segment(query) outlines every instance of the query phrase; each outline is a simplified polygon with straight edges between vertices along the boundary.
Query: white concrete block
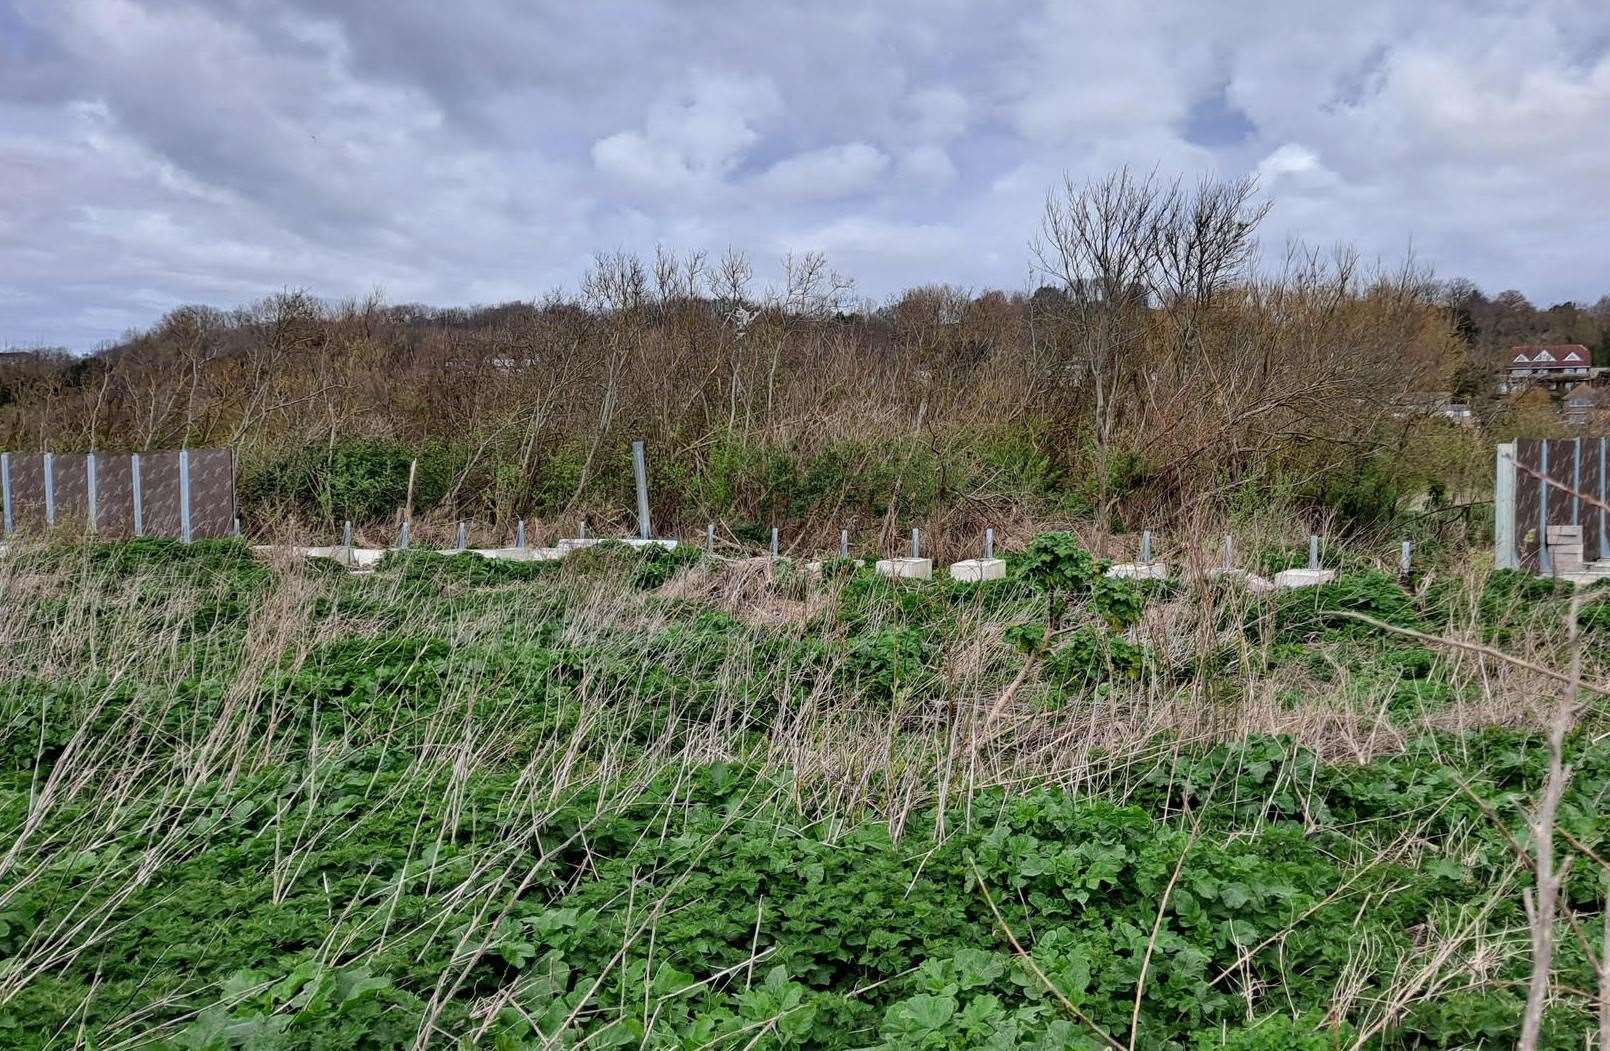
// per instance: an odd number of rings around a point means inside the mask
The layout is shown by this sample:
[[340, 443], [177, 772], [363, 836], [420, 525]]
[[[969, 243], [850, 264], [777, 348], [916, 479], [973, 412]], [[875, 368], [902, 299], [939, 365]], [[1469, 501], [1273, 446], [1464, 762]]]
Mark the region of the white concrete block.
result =
[[1204, 575], [1208, 580], [1227, 580], [1240, 585], [1252, 594], [1264, 594], [1276, 590], [1276, 584], [1266, 578], [1239, 568], [1214, 567], [1206, 571]]
[[349, 552], [348, 564], [356, 568], [367, 569], [372, 568], [379, 563], [386, 553], [386, 549], [368, 549], [352, 548]]
[[1288, 569], [1276, 574], [1274, 581], [1275, 587], [1281, 589], [1308, 587], [1330, 583], [1336, 579], [1336, 571], [1324, 569], [1314, 570], [1306, 569]]
[[1122, 563], [1113, 565], [1106, 571], [1105, 575], [1110, 578], [1132, 579], [1143, 580], [1166, 579], [1168, 575], [1166, 564], [1159, 562], [1148, 563]]
[[950, 566], [950, 575], [952, 579], [963, 582], [979, 582], [1006, 579], [1006, 560], [995, 558], [989, 559], [972, 559], [960, 561]]
[[932, 575], [932, 558], [900, 558], [880, 560], [875, 563], [875, 569], [878, 574], [898, 579], [930, 579]]
[[657, 546], [672, 551], [679, 545], [675, 539], [607, 538], [572, 538], [574, 539], [560, 539], [558, 549], [563, 554], [568, 554], [574, 551], [594, 546], [607, 540], [614, 540], [635, 548], [641, 548], [649, 546]]

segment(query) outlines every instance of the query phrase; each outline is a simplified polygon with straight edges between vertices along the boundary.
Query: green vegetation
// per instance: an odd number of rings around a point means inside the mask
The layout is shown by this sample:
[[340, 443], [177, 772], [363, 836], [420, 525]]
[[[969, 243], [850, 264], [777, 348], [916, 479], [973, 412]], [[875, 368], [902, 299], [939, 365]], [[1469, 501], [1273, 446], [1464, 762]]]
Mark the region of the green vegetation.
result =
[[[895, 584], [839, 562], [819, 577], [605, 544], [560, 563], [511, 563], [410, 552], [358, 576], [316, 562], [270, 568], [236, 542], [25, 548], [0, 561], [6, 665], [0, 684], [0, 1007], [0, 1045], [10, 1047], [383, 1048], [412, 1046], [742, 1048], [1500, 1049], [1514, 1045], [1529, 972], [1524, 818], [1545, 774], [1532, 709], [1547, 685], [1523, 672], [1424, 645], [1342, 615], [1485, 640], [1558, 666], [1569, 596], [1511, 573], [1445, 575], [1415, 594], [1373, 570], [1268, 599], [1222, 589], [1113, 582], [1070, 533], [1037, 537], [997, 585]], [[1593, 712], [1567, 747], [1573, 771], [1559, 819], [1575, 864], [1567, 879], [1544, 1047], [1581, 1049], [1595, 1031], [1593, 953], [1602, 953], [1610, 747]], [[1602, 602], [1583, 609], [1589, 680], [1610, 670]]]

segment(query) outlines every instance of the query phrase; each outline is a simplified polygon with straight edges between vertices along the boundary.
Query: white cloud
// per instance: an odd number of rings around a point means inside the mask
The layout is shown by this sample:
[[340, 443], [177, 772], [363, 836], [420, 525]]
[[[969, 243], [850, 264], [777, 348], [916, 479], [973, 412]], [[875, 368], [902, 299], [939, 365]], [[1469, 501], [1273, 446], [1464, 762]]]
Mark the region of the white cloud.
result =
[[[1466, 0], [1357, 0], [1338, 21], [1323, 0], [1012, 2], [1005, 0], [823, 0], [815, 5], [689, 5], [650, 0], [559, 9], [515, 0], [484, 0], [470, 7], [401, 0], [380, 7], [358, 0], [0, 0], [0, 304], [0, 342], [42, 340], [87, 347], [187, 300], [229, 305], [293, 285], [339, 298], [381, 286], [392, 298], [448, 303], [571, 287], [595, 250], [750, 248], [763, 271], [787, 250], [822, 249], [874, 297], [915, 282], [1023, 286], [1028, 242], [1046, 191], [1067, 172], [1078, 182], [1122, 164], [1168, 176], [1259, 174], [1274, 205], [1265, 242], [1354, 240], [1367, 256], [1398, 257], [1409, 244], [1438, 269], [1549, 301], [1610, 292], [1610, 219], [1602, 205], [1610, 142], [1610, 9], [1582, 0], [1472, 5]], [[1203, 112], [1234, 116], [1235, 135], [1191, 135]]]
[[889, 166], [889, 157], [871, 144], [854, 142], [797, 154], [775, 163], [756, 180], [757, 188], [768, 194], [793, 199], [834, 199], [868, 189]]

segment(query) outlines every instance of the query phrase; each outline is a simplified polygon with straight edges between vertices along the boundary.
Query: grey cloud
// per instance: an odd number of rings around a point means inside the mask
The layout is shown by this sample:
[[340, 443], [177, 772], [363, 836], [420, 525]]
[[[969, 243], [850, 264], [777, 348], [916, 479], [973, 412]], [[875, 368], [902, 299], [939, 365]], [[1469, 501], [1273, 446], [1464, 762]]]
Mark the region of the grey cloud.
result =
[[1547, 301], [1610, 292], [1602, 186], [1610, 164], [1610, 12], [1590, 0], [1546, 0], [1525, 7], [1474, 0], [1358, 0], [1341, 20], [1323, 0], [1066, 4], [905, 0], [760, 6], [719, 0], [613, 0], [584, 4], [498, 0], [456, 5], [419, 0], [0, 0], [0, 343], [50, 341], [86, 349], [185, 301], [233, 305], [291, 285], [339, 298], [381, 287], [388, 297], [446, 303], [529, 296], [574, 283], [595, 250], [750, 249], [763, 273], [789, 251], [820, 249], [874, 298], [913, 282], [1022, 287], [1038, 206], [1051, 183], [1124, 164], [1186, 175], [1259, 173], [1272, 201], [1271, 255], [1290, 237], [1355, 241], [1366, 254], [1396, 259], [1411, 243], [1424, 262]]

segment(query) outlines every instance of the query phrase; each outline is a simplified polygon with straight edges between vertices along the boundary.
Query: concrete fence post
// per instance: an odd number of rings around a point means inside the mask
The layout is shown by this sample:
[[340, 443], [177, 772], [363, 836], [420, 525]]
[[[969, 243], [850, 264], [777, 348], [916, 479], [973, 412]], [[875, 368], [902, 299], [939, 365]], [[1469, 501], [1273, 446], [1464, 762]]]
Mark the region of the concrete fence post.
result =
[[9, 536], [14, 531], [14, 524], [11, 491], [10, 453], [0, 453], [0, 499], [3, 499], [3, 525], [5, 535]]
[[1152, 561], [1152, 534], [1150, 530], [1145, 530], [1142, 535], [1140, 561], [1144, 564], [1150, 564]]
[[705, 546], [707, 555], [713, 555], [715, 539], [715, 531], [713, 522], [707, 523], [705, 541]]
[[457, 525], [457, 545], [456, 550], [461, 552], [467, 549], [467, 524], [461, 519]]
[[771, 558], [776, 559], [779, 555], [779, 529], [775, 526], [770, 529], [770, 554]]
[[233, 534], [238, 540], [242, 535], [242, 526], [240, 517], [236, 516], [233, 520]]
[[97, 530], [98, 512], [97, 457], [96, 453], [92, 451], [87, 454], [86, 461], [86, 483], [87, 527], [89, 532], [93, 533]]
[[397, 545], [397, 550], [407, 550], [410, 543], [410, 523], [405, 520], [400, 527]]
[[1317, 535], [1311, 535], [1309, 539], [1309, 569], [1312, 571], [1318, 571], [1320, 567], [1319, 539]]
[[130, 458], [131, 480], [131, 493], [133, 532], [136, 537], [143, 537], [144, 533], [143, 518], [143, 498], [141, 457], [139, 453], [133, 453]]
[[527, 546], [527, 541], [524, 521], [522, 519], [517, 521], [516, 534], [516, 548], [523, 551]]
[[639, 525], [639, 537], [643, 540], [651, 539], [652, 534], [646, 473], [644, 441], [634, 441], [632, 447]]
[[839, 554], [841, 558], [849, 558], [849, 531], [846, 529], [841, 529], [840, 535]]
[[1412, 542], [1408, 540], [1404, 540], [1401, 547], [1400, 562], [1400, 575], [1406, 579], [1409, 575], [1411, 570], [1412, 550]]
[[984, 554], [985, 559], [994, 559], [994, 553], [995, 534], [993, 528], [986, 528]]
[[911, 531], [911, 558], [915, 559], [920, 558], [920, 530], [914, 527]]
[[1549, 504], [1550, 486], [1545, 479], [1551, 478], [1549, 464], [1549, 441], [1545, 439], [1540, 441], [1540, 467], [1543, 478], [1535, 479], [1539, 492], [1539, 508], [1538, 531], [1540, 567], [1542, 576], [1552, 576], [1552, 559], [1547, 538], [1549, 515]]
[[182, 447], [179, 453], [180, 515], [181, 538], [185, 544], [190, 544], [192, 540], [191, 515], [191, 501], [190, 470], [188, 450]]
[[54, 455], [48, 452], [43, 455], [43, 478], [47, 526], [55, 526], [55, 516]]
[[342, 535], [342, 547], [350, 549], [353, 545], [353, 526], [352, 521], [348, 520], [344, 523]]
[[[1516, 449], [1514, 442], [1498, 444], [1496, 460], [1495, 497], [1495, 567], [1502, 569], [1518, 568], [1518, 554], [1516, 546], [1516, 488], [1517, 474], [1515, 457]], [[1603, 443], [1601, 439], [1601, 493], [1604, 479]], [[1603, 514], [1601, 510], [1601, 531], [1603, 528]]]

